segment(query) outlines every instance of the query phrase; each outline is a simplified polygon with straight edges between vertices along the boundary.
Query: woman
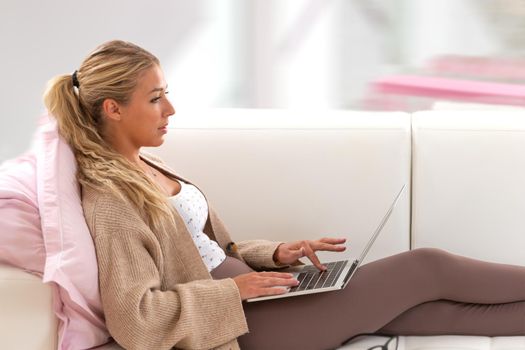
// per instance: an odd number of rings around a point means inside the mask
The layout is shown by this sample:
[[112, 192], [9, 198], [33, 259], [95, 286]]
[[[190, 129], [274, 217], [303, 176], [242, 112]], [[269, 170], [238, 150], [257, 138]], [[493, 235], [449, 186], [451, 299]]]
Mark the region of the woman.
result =
[[98, 262], [101, 298], [108, 329], [116, 341], [126, 349], [217, 348], [274, 349], [323, 349], [337, 347], [346, 339], [360, 333], [517, 335], [525, 332], [525, 268], [477, 261], [433, 249], [417, 249], [363, 265], [343, 291], [243, 304], [247, 298], [283, 293], [297, 282], [290, 274], [276, 272], [256, 272], [300, 263], [298, 259], [306, 257], [322, 270], [316, 251], [344, 251], [344, 239], [332, 238], [286, 243], [260, 240], [242, 242], [235, 245], [218, 217], [197, 188], [177, 175], [158, 159], [141, 152], [141, 147], [162, 145], [169, 117], [176, 112], [167, 98], [167, 87], [158, 59], [143, 49], [127, 42], [111, 41], [100, 46], [87, 57], [75, 73], [56, 77], [50, 82], [45, 95], [46, 106], [57, 119], [60, 133], [72, 147], [79, 167], [78, 178], [81, 185], [84, 213], [94, 241]]

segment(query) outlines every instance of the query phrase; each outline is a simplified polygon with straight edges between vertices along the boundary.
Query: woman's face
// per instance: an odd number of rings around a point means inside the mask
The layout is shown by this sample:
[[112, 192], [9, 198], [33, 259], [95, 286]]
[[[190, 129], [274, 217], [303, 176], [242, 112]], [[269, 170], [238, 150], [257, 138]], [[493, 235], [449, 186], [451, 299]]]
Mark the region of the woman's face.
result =
[[122, 142], [128, 146], [138, 149], [143, 146], [150, 147], [160, 146], [163, 142], [163, 137], [167, 132], [168, 118], [176, 112], [167, 97], [167, 87], [162, 70], [158, 65], [154, 65], [140, 76], [137, 86], [131, 96], [129, 102], [125, 105], [120, 105], [121, 118], [118, 124], [118, 135], [123, 138]]

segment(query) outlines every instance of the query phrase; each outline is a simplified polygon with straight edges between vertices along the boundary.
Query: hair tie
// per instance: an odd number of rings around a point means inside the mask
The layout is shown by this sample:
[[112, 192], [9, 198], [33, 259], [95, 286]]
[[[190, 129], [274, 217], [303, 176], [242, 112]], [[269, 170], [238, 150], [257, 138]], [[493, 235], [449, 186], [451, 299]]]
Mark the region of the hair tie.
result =
[[75, 85], [75, 87], [79, 88], [80, 85], [77, 77], [77, 71], [76, 69], [72, 75], [72, 81], [74, 87]]

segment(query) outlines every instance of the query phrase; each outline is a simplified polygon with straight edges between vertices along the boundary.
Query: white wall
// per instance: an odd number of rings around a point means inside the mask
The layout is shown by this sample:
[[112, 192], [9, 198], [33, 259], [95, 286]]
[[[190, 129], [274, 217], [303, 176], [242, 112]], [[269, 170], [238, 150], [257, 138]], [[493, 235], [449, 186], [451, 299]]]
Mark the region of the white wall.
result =
[[404, 59], [407, 64], [413, 67], [421, 67], [431, 58], [438, 55], [452, 54], [478, 56], [494, 56], [500, 54], [503, 49], [502, 44], [499, 40], [498, 33], [490, 22], [491, 12], [496, 10], [487, 3], [498, 1], [460, 0], [444, 0], [436, 1], [404, 0], [402, 34], [405, 39]]
[[75, 1], [61, 0], [57, 1], [1, 0], [0, 5], [0, 102], [2, 107], [0, 111], [0, 161], [15, 156], [28, 148], [38, 115], [44, 110], [41, 98], [47, 80], [56, 75], [74, 71], [86, 55], [99, 44], [110, 39], [122, 39], [131, 41], [145, 47], [156, 54], [162, 61], [177, 60], [177, 48], [186, 45], [192, 36], [191, 30], [199, 23], [206, 20], [202, 10], [205, 1], [194, 0], [190, 1], [178, 0], [155, 2], [119, 0], [113, 1]]
[[92, 0], [83, 2], [67, 0], [0, 0], [0, 7], [0, 148], [0, 161], [16, 156], [28, 148], [38, 115], [43, 111], [42, 95], [46, 82], [54, 75], [73, 72], [88, 53], [102, 42], [113, 39], [129, 40], [144, 47], [159, 57], [163, 65], [170, 88], [170, 97], [179, 110], [186, 107], [327, 108], [351, 108], [366, 88], [368, 81], [382, 71], [385, 64], [385, 43], [392, 38], [385, 27], [377, 27], [373, 17], [391, 13], [397, 0], [353, 0], [160, 0], [151, 2], [135, 0]]
[[[67, 0], [0, 0], [0, 161], [16, 156], [28, 148], [37, 118], [43, 109], [41, 98], [46, 82], [54, 75], [73, 72], [88, 53], [102, 42], [113, 39], [129, 40], [145, 47], [161, 59], [170, 89], [170, 97], [178, 110], [190, 107], [309, 108], [333, 108], [358, 109], [371, 81], [386, 74], [415, 70], [433, 56], [450, 53], [479, 56], [517, 53], [525, 50], [525, 44], [511, 43], [502, 33], [524, 27], [518, 19], [511, 21], [495, 3], [475, 0], [422, 1], [418, 0], [159, 0], [151, 2], [140, 0], [92, 0], [83, 2]], [[502, 29], [496, 26], [508, 22], [513, 22]]]

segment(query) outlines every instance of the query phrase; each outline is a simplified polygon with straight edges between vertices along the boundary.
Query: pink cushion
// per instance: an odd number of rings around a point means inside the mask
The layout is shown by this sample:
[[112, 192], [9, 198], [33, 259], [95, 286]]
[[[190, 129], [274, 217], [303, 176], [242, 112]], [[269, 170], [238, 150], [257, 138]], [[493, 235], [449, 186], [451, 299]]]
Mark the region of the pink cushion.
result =
[[100, 345], [108, 341], [109, 335], [104, 323], [98, 287], [98, 278], [96, 257], [93, 243], [83, 215], [78, 184], [75, 177], [76, 165], [71, 149], [58, 134], [55, 119], [44, 116], [35, 136], [33, 149], [27, 154], [12, 161], [5, 162], [0, 169], [0, 216], [14, 219], [0, 221], [0, 261], [27, 270], [43, 277], [43, 281], [52, 283], [55, 288], [55, 312], [60, 321], [59, 343], [61, 349], [86, 349]]
[[0, 168], [0, 218], [0, 262], [19, 267], [38, 276], [42, 276], [45, 259], [45, 250], [42, 238], [40, 223], [40, 215], [37, 207], [37, 203], [34, 172], [35, 174], [36, 160], [34, 154], [28, 153], [14, 160], [4, 162]]

